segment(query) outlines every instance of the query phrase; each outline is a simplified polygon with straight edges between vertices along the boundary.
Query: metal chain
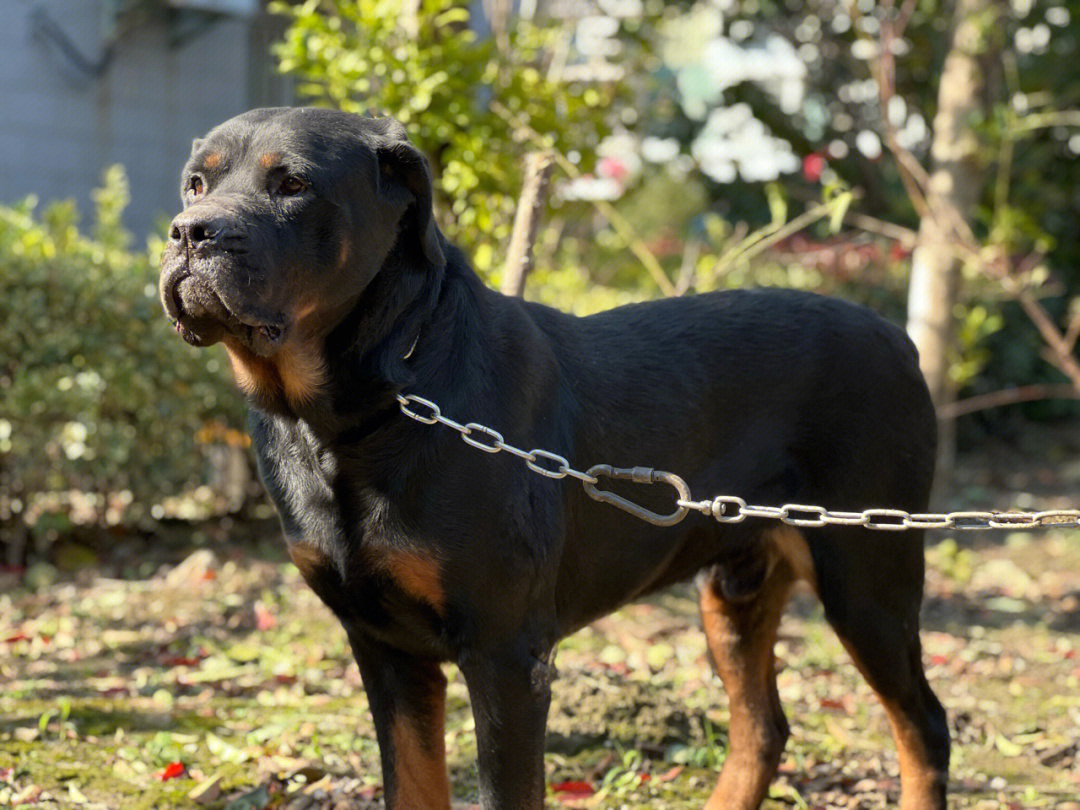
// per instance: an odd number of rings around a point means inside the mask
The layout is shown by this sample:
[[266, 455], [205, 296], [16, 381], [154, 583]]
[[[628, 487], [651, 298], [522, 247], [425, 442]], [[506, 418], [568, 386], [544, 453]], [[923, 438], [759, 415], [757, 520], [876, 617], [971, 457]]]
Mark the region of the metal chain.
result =
[[[1080, 510], [1053, 510], [1033, 512], [963, 511], [944, 513], [911, 513], [900, 509], [872, 508], [857, 512], [832, 511], [816, 505], [786, 504], [780, 507], [753, 505], [736, 496], [720, 496], [700, 501], [692, 501], [687, 483], [675, 474], [646, 467], [616, 468], [609, 465], [595, 465], [585, 472], [572, 468], [565, 457], [542, 449], [523, 450], [505, 442], [499, 431], [473, 422], [462, 424], [443, 415], [438, 405], [417, 395], [398, 393], [397, 400], [402, 413], [415, 421], [428, 425], [440, 424], [455, 430], [467, 444], [488, 453], [507, 452], [524, 460], [531, 471], [553, 479], [571, 477], [580, 480], [590, 498], [611, 504], [655, 525], [668, 526], [677, 524], [692, 510], [712, 517], [720, 523], [739, 523], [749, 517], [771, 519], [796, 527], [857, 526], [880, 531], [902, 531], [912, 529], [943, 529], [966, 530], [1004, 529], [1023, 530], [1053, 527], [1080, 528]], [[677, 509], [668, 515], [660, 515], [611, 492], [596, 488], [601, 476], [644, 484], [667, 483], [678, 492]], [[416, 406], [427, 409], [426, 414], [412, 409]]]
[[[569, 476], [594, 486], [599, 480], [594, 476], [577, 470], [571, 467], [568, 460], [562, 456], [542, 449], [523, 450], [505, 442], [503, 436], [498, 431], [474, 422], [461, 424], [443, 415], [438, 405], [431, 401], [413, 394], [403, 395], [399, 393], [397, 399], [402, 413], [414, 420], [427, 425], [441, 424], [458, 432], [467, 444], [488, 453], [507, 452], [525, 461], [529, 469], [541, 475], [555, 479], [559, 479]], [[410, 408], [413, 404], [428, 409], [429, 414], [418, 413]], [[552, 467], [546, 467], [537, 463], [539, 458], [551, 463]]]

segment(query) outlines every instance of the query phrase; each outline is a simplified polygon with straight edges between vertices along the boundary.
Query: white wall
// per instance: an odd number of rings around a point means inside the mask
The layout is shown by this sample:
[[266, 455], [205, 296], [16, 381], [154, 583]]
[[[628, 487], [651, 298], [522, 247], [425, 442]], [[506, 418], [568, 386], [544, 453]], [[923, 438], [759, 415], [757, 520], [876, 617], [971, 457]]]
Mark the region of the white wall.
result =
[[33, 192], [43, 201], [73, 196], [85, 216], [91, 209], [90, 190], [99, 184], [104, 166], [119, 162], [126, 166], [132, 186], [132, 203], [125, 222], [140, 242], [161, 217], [170, 216], [178, 209], [179, 171], [189, 152], [191, 140], [226, 118], [266, 101], [269, 60], [263, 57], [266, 22], [231, 18], [187, 18], [203, 24], [177, 46], [169, 43], [170, 19], [160, 7], [122, 35], [109, 66], [98, 77], [79, 70], [55, 43], [35, 32], [34, 10], [41, 9], [65, 32], [79, 52], [92, 61], [101, 57], [107, 28], [103, 8], [109, 0], [0, 0], [0, 201], [11, 202]]

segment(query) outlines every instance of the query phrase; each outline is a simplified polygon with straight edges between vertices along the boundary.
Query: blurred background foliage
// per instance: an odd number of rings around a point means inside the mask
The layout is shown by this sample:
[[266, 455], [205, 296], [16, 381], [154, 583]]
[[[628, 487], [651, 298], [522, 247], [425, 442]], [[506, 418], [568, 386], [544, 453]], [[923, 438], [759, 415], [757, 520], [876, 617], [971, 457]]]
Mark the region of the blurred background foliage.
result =
[[[562, 156], [536, 243], [536, 264], [525, 295], [581, 314], [662, 294], [632, 248], [648, 251], [677, 292], [769, 285], [799, 287], [856, 299], [902, 324], [917, 215], [883, 139], [888, 128], [919, 161], [927, 162], [953, 4], [940, 0], [811, 0], [794, 4], [762, 0], [522, 2], [514, 15], [496, 0], [482, 4], [486, 14], [459, 0], [311, 0], [270, 5], [288, 24], [274, 53], [304, 102], [400, 118], [434, 166], [439, 223], [451, 238], [466, 248], [489, 283], [498, 284], [527, 152], [546, 147]], [[83, 493], [92, 521], [111, 521], [108, 505], [119, 497], [123, 514], [166, 513], [164, 498], [208, 481], [208, 450], [242, 445], [243, 411], [220, 351], [194, 352], [170, 333], [154, 293], [158, 241], [136, 250], [121, 223], [126, 191], [121, 170], [113, 169], [99, 192], [93, 232], [84, 235], [70, 203], [38, 209], [31, 200], [0, 208], [0, 520], [27, 526], [57, 512], [71, 520], [70, 493]], [[1060, 324], [1080, 305], [1080, 74], [1073, 65], [1080, 48], [1080, 3], [1070, 0], [1010, 0], [983, 27], [989, 68], [981, 114], [970, 123], [986, 180], [972, 225], [979, 239], [1016, 257], [1031, 288]], [[993, 280], [968, 267], [956, 309], [958, 351], [953, 373], [966, 395], [1065, 378], [1044, 359], [1044, 346], [1028, 319]], [[1077, 402], [1058, 399], [964, 417], [961, 442], [1013, 429], [1018, 420], [1077, 419]], [[881, 52], [881, 26], [904, 14], [904, 32]], [[883, 105], [873, 73], [892, 70], [896, 95]]]
[[0, 516], [9, 532], [19, 523], [34, 527], [43, 543], [78, 525], [115, 524], [144, 515], [167, 496], [207, 481], [209, 458], [199, 447], [209, 441], [244, 443], [225, 426], [242, 426], [243, 412], [222, 354], [194, 352], [175, 336], [162, 316], [156, 288], [159, 241], [137, 251], [131, 248], [132, 237], [120, 224], [128, 199], [127, 180], [121, 167], [112, 167], [95, 194], [96, 210], [91, 236], [79, 231], [77, 210], [68, 202], [53, 203], [38, 212], [34, 199], [0, 208], [0, 381], [4, 401], [0, 416]]

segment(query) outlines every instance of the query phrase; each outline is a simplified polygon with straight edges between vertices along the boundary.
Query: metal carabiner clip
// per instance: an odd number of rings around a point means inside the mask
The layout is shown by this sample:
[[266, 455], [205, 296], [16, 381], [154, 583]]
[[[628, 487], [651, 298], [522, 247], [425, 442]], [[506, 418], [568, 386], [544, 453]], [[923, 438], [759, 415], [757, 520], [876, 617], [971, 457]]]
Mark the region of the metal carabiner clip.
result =
[[[597, 479], [603, 476], [615, 479], [626, 480], [644, 484], [665, 483], [673, 487], [678, 492], [680, 501], [689, 501], [691, 496], [689, 487], [684, 480], [675, 474], [646, 467], [622, 468], [613, 468], [609, 464], [593, 465], [586, 474]], [[661, 515], [611, 492], [597, 489], [596, 482], [583, 481], [584, 489], [590, 498], [613, 505], [641, 519], [658, 526], [672, 526], [682, 521], [688, 511], [687, 507], [681, 505], [671, 514]]]

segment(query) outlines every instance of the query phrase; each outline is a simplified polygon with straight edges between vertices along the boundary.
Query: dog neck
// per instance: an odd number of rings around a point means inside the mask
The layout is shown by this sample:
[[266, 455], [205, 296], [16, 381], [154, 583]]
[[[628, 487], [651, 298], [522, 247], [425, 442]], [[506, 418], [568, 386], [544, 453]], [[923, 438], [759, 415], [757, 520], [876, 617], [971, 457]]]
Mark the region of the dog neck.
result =
[[[481, 283], [456, 250], [445, 269], [394, 253], [344, 316], [322, 336], [308, 342], [302, 355], [284, 358], [290, 362], [284, 375], [280, 366], [255, 358], [238, 369], [234, 356], [234, 369], [252, 407], [268, 414], [317, 425], [330, 436], [346, 432], [355, 436], [358, 426], [367, 425], [371, 430], [397, 410], [395, 395], [441, 364], [449, 353], [462, 296], [447, 293], [452, 288]], [[254, 376], [255, 380], [241, 378], [241, 373]], [[437, 321], [440, 328], [430, 328]]]

